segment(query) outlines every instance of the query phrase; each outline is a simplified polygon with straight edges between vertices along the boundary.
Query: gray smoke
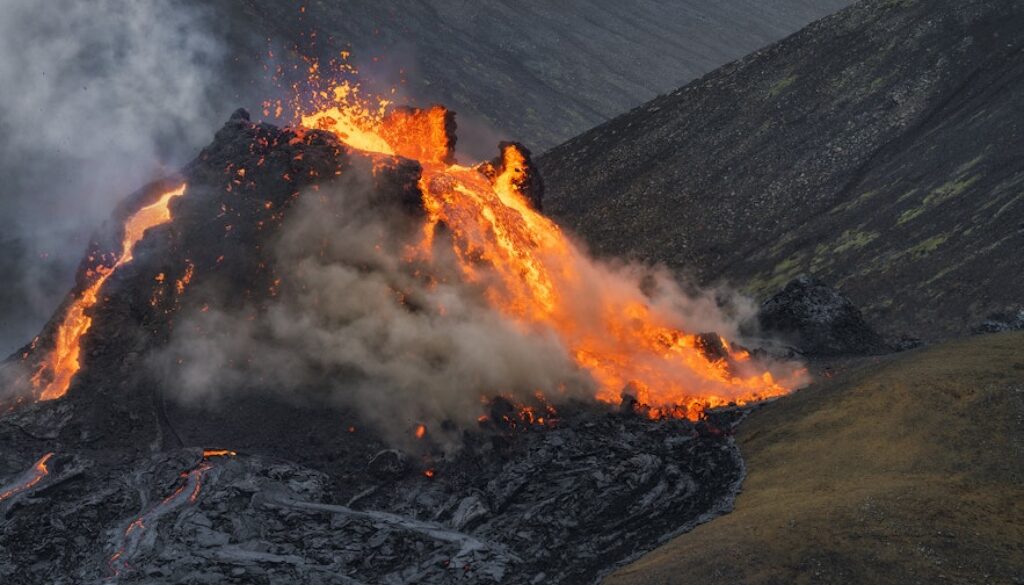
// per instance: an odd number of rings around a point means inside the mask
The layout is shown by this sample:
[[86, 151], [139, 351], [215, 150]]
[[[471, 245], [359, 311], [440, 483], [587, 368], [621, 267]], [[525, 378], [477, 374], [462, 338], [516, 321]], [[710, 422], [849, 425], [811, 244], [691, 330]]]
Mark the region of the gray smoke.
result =
[[[580, 369], [556, 333], [527, 327], [491, 308], [482, 285], [467, 283], [449, 247], [439, 244], [427, 270], [410, 258], [410, 245], [420, 240], [421, 222], [371, 199], [372, 189], [361, 183], [356, 172], [339, 181], [302, 194], [292, 208], [274, 246], [280, 291], [265, 308], [207, 306], [177, 318], [171, 342], [153, 362], [169, 393], [187, 403], [213, 409], [226, 394], [271, 392], [295, 401], [326, 401], [352, 408], [396, 445], [409, 441], [408, 428], [422, 422], [433, 432], [444, 427], [467, 428], [488, 410], [481, 398], [501, 395], [527, 403], [538, 390], [553, 400], [594, 397], [595, 382]], [[654, 310], [676, 316], [680, 328], [692, 331], [716, 331], [736, 340], [739, 322], [749, 319], [754, 310], [748, 299], [732, 295], [723, 309], [723, 291], [683, 292], [666, 272], [630, 265], [609, 265], [584, 258], [579, 266], [583, 281], [578, 290], [566, 290], [583, 317], [600, 315], [600, 299], [613, 295], [635, 295], [643, 287]]]
[[525, 400], [539, 390], [564, 386], [566, 394], [587, 394], [592, 381], [576, 368], [556, 336], [527, 332], [489, 307], [481, 289], [463, 282], [453, 257], [433, 259], [430, 281], [415, 274], [415, 265], [406, 260], [407, 247], [419, 234], [416, 221], [368, 201], [369, 189], [352, 178], [303, 195], [291, 210], [276, 247], [277, 273], [282, 280], [282, 292], [266, 311], [259, 313], [252, 307], [232, 310], [212, 306], [177, 321], [174, 339], [156, 362], [172, 393], [185, 402], [214, 407], [224, 392], [273, 391], [297, 401], [314, 396], [357, 409], [367, 423], [376, 425], [396, 443], [409, 438], [398, 435], [420, 421], [437, 430], [447, 421], [464, 428], [486, 410], [480, 397], [501, 395]]
[[230, 107], [218, 95], [225, 54], [203, 8], [186, 7], [173, 0], [92, 0], [84, 3], [78, 0], [0, 0], [0, 198], [0, 243], [7, 251], [0, 263], [7, 280], [0, 296], [0, 353], [5, 354], [29, 340], [70, 287], [70, 275], [79, 260], [89, 233], [107, 216], [118, 199], [194, 155]]

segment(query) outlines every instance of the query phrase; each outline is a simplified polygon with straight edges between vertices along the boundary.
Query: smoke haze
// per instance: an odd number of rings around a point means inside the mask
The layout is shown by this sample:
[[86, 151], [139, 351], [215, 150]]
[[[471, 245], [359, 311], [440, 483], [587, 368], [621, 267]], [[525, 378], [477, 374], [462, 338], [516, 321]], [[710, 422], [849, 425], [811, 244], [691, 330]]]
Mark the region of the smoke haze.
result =
[[224, 65], [224, 51], [201, 9], [186, 9], [171, 0], [97, 0], [83, 3], [76, 0], [0, 0], [0, 173], [5, 178], [0, 188], [0, 241], [4, 246], [3, 272], [14, 278], [0, 295], [0, 353], [5, 355], [30, 339], [70, 287], [71, 274], [80, 257], [89, 233], [106, 217], [119, 198], [186, 160], [206, 141], [229, 106], [214, 92]]

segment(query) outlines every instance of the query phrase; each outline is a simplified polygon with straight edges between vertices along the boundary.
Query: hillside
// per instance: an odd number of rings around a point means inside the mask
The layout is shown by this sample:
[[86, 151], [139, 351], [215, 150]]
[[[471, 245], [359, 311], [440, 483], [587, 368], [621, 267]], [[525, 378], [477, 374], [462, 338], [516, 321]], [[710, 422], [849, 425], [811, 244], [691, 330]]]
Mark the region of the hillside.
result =
[[539, 161], [549, 189], [544, 207], [604, 254], [627, 254], [695, 273], [703, 281], [727, 280], [763, 297], [802, 271], [839, 286], [884, 330], [937, 337], [964, 332], [989, 313], [1024, 303], [1021, 247], [1024, 243], [1024, 131], [1020, 114], [1024, 105], [1024, 6], [1011, 0], [952, 2], [869, 0], [816, 23], [781, 42], [724, 67], [551, 150]]
[[549, 148], [648, 99], [767, 44], [849, 4], [850, 0], [734, 0], [710, 3], [697, 0], [622, 2], [591, 0], [583, 4], [528, 0], [511, 3], [494, 0], [455, 2], [441, 0], [376, 3], [360, 2], [281, 2], [262, 0], [217, 0], [217, 11], [237, 28], [301, 44], [315, 31], [317, 48], [327, 56], [349, 46], [365, 71], [394, 77], [399, 66], [407, 69], [407, 91], [414, 97], [442, 102], [466, 120], [476, 120], [538, 151]]
[[973, 338], [866, 364], [852, 372], [762, 407], [741, 426], [738, 439], [749, 473], [733, 513], [696, 528], [606, 579], [606, 585], [830, 583], [1018, 583], [1024, 574], [1024, 516], [1018, 503], [1024, 495], [1024, 332]]

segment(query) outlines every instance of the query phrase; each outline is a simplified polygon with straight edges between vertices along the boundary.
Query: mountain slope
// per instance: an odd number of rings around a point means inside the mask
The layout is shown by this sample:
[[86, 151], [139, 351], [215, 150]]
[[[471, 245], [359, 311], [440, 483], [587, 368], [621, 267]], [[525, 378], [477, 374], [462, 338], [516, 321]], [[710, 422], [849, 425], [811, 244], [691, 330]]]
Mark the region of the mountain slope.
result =
[[606, 585], [830, 583], [1017, 583], [1024, 574], [1024, 516], [1018, 503], [1023, 496], [1021, 459], [1024, 454], [1024, 333], [1013, 333], [980, 337], [905, 354], [879, 363], [875, 360], [850, 373], [762, 407], [740, 428], [739, 440], [749, 473], [733, 512], [680, 537], [606, 579]]
[[702, 281], [729, 280], [763, 296], [803, 271], [840, 285], [876, 324], [929, 336], [961, 332], [989, 312], [1021, 303], [1024, 235], [1024, 137], [1020, 113], [1024, 107], [1024, 6], [1009, 0], [956, 2], [873, 0], [856, 5], [812, 25], [793, 36], [639, 108], [550, 151], [540, 162], [549, 189], [545, 208], [584, 237], [599, 253], [623, 253], [695, 272]]
[[[593, 0], [583, 3], [562, 3], [533, 0], [453, 2], [443, 0], [386, 2], [281, 2], [262, 0], [218, 0], [218, 10], [247, 29], [298, 42], [316, 30], [318, 47], [327, 55], [350, 44], [364, 71], [389, 72], [396, 64], [409, 68], [409, 90], [413, 96], [442, 102], [465, 117], [480, 118], [499, 131], [536, 149], [546, 149], [662, 92], [678, 86], [718, 66], [791, 33], [807, 23], [848, 5], [850, 0], [732, 0], [712, 3], [689, 0], [625, 2]], [[381, 57], [382, 66], [372, 63], [370, 57]]]

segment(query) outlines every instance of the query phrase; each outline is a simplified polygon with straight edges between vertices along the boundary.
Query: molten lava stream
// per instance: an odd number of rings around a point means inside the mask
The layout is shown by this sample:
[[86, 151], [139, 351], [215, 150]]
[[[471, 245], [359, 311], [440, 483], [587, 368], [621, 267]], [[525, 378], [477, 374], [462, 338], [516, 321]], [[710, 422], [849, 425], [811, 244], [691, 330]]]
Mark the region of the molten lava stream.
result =
[[120, 267], [133, 260], [133, 249], [149, 228], [168, 222], [171, 218], [169, 204], [172, 199], [183, 194], [187, 185], [183, 185], [162, 194], [157, 201], [138, 210], [125, 223], [121, 249], [116, 263], [112, 267], [98, 266], [91, 271], [95, 278], [68, 309], [56, 333], [54, 347], [31, 379], [37, 400], [54, 400], [65, 395], [73, 377], [80, 368], [81, 340], [91, 327], [92, 321], [87, 312], [98, 303], [100, 289], [110, 276]]
[[186, 506], [194, 504], [198, 501], [206, 474], [215, 467], [211, 459], [236, 456], [235, 451], [217, 449], [213, 450], [204, 450], [201, 462], [194, 468], [181, 474], [182, 483], [172, 493], [131, 521], [115, 545], [115, 551], [107, 562], [114, 577], [120, 576], [126, 569], [131, 569], [130, 562], [144, 547], [152, 546], [153, 539], [146, 537], [156, 529], [161, 518]]
[[709, 357], [697, 336], [683, 331], [686, 319], [673, 303], [686, 297], [675, 288], [662, 300], [648, 298], [634, 278], [591, 260], [565, 236], [558, 225], [535, 209], [521, 189], [529, 180], [526, 156], [516, 145], [504, 145], [499, 165], [486, 162], [482, 167], [461, 166], [452, 161], [451, 117], [439, 105], [427, 110], [386, 109], [390, 102], [380, 99], [376, 108], [348, 83], [312, 95], [317, 108], [310, 113], [297, 112], [301, 126], [331, 131], [352, 148], [418, 160], [423, 170], [419, 185], [428, 217], [417, 255], [431, 261], [436, 225], [444, 224], [464, 280], [486, 286], [486, 299], [492, 308], [530, 330], [555, 332], [580, 368], [589, 372], [596, 384], [596, 399], [617, 404], [625, 388], [633, 392], [652, 417], [675, 416], [699, 417], [706, 407], [759, 400], [785, 394], [805, 381], [805, 371], [796, 364], [775, 365], [774, 372], [751, 361], [748, 352], [733, 348], [723, 338], [720, 357]]
[[0, 487], [0, 503], [18, 494], [31, 489], [40, 483], [49, 473], [47, 463], [54, 454], [52, 452], [46, 454], [41, 458], [28, 470], [22, 474], [12, 485]]

